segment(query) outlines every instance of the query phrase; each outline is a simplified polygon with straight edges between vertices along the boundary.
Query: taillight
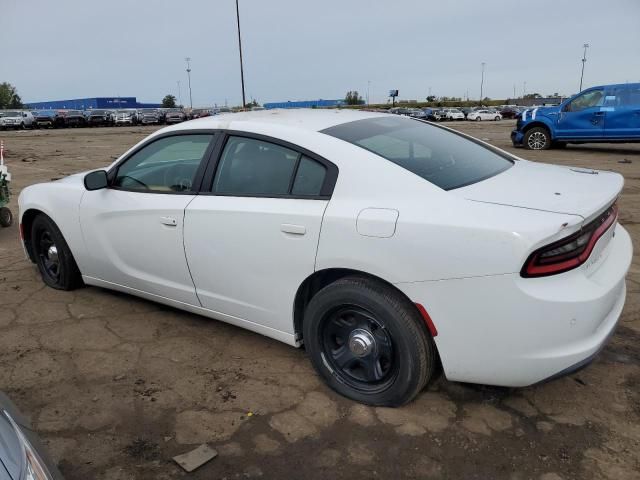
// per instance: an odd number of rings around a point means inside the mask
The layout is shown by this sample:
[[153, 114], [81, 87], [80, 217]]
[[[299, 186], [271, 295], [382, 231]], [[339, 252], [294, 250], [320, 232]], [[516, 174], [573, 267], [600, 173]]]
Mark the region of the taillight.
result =
[[618, 206], [614, 203], [600, 216], [577, 232], [563, 239], [543, 247], [535, 251], [530, 255], [521, 271], [521, 277], [539, 277], [562, 273], [580, 266], [588, 259], [596, 243], [603, 235], [616, 221], [618, 212]]

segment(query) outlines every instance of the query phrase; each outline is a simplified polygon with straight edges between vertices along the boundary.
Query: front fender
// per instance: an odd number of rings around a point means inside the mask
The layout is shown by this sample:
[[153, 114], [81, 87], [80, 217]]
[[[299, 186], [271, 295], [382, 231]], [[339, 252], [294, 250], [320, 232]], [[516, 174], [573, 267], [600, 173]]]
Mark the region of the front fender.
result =
[[18, 197], [20, 226], [24, 236], [25, 247], [31, 236], [30, 228], [31, 222], [37, 213], [42, 212], [51, 218], [56, 224], [62, 233], [81, 271], [87, 257], [87, 250], [83, 239], [79, 221], [79, 207], [85, 190], [82, 183], [84, 175], [75, 175], [62, 180], [54, 182], [32, 185], [23, 189]]

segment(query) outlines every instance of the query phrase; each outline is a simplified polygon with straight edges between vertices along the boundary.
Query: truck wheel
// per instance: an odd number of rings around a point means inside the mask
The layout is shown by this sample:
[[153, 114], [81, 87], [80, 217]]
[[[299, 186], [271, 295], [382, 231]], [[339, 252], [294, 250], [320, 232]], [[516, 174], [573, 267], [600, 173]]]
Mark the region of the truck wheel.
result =
[[422, 390], [432, 376], [436, 365], [436, 347], [417, 308], [405, 297], [389, 286], [379, 281], [364, 277], [353, 276], [343, 278], [323, 288], [311, 300], [304, 314], [304, 344], [313, 365], [329, 386], [341, 395], [362, 403], [379, 406], [398, 406], [408, 403]]
[[12, 225], [13, 221], [13, 217], [12, 213], [10, 209], [6, 207], [0, 207], [0, 226], [3, 227], [8, 227]]
[[534, 127], [527, 131], [525, 134], [523, 143], [526, 149], [533, 150], [545, 150], [550, 148], [551, 144], [551, 140], [549, 132], [546, 128], [542, 127]]

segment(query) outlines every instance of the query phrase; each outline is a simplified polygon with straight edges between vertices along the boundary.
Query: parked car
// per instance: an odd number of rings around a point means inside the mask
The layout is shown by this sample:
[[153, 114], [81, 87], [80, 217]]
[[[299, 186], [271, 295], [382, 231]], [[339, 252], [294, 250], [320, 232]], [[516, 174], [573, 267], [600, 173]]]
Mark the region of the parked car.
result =
[[66, 110], [58, 112], [58, 118], [59, 126], [66, 127], [85, 127], [87, 124], [87, 120], [85, 117], [83, 112], [76, 110]]
[[418, 108], [414, 109], [409, 109], [409, 111], [408, 116], [414, 118], [422, 119], [426, 118], [426, 114], [425, 113], [422, 109], [416, 109]]
[[464, 120], [465, 116], [463, 112], [457, 109], [453, 108], [447, 108], [442, 110], [443, 118], [443, 119], [448, 120]]
[[509, 119], [513, 119], [517, 118], [520, 113], [520, 109], [516, 107], [512, 107], [508, 106], [509, 107], [505, 107], [500, 110], [500, 114], [502, 118]]
[[465, 119], [469, 118], [468, 117], [468, 113], [469, 113], [475, 110], [471, 107], [463, 107], [459, 109], [464, 115]]
[[469, 112], [467, 116], [467, 120], [479, 121], [484, 120], [493, 120], [498, 121], [502, 119], [500, 113], [494, 110], [484, 109], [476, 110]]
[[427, 119], [431, 121], [440, 121], [444, 119], [444, 114], [442, 109], [432, 109], [427, 115]]
[[30, 424], [6, 395], [0, 392], [0, 480], [62, 480], [61, 474], [45, 452], [36, 434]]
[[30, 111], [4, 110], [0, 110], [0, 130], [11, 129], [19, 129], [32, 128], [34, 123], [34, 118]]
[[135, 111], [120, 111], [115, 114], [114, 121], [114, 126], [127, 125], [137, 125], [138, 121], [137, 120], [137, 116]]
[[53, 128], [59, 125], [58, 112], [54, 110], [41, 110], [33, 113], [36, 127], [46, 127]]
[[523, 111], [515, 129], [511, 134], [511, 139], [514, 145], [536, 150], [547, 149], [551, 147], [563, 147], [570, 143], [590, 143], [594, 142], [615, 143], [640, 142], [640, 83], [630, 83], [592, 87], [564, 101], [558, 106], [533, 108]]
[[366, 404], [394, 406], [408, 402], [422, 390], [440, 363], [448, 380], [517, 387], [534, 384], [582, 367], [598, 353], [614, 330], [625, 301], [625, 277], [633, 256], [630, 236], [618, 222], [617, 198], [623, 187], [623, 176], [611, 171], [596, 172], [525, 161], [463, 134], [411, 118], [369, 112], [312, 109], [237, 113], [187, 122], [156, 131], [106, 168], [24, 188], [19, 198], [22, 241], [30, 259], [36, 263], [45, 284], [66, 291], [85, 284], [119, 290], [246, 328], [295, 346], [303, 345], [319, 375], [337, 392]]
[[185, 113], [180, 109], [172, 109], [165, 112], [165, 123], [170, 124], [175, 123], [179, 123], [187, 120]]
[[138, 123], [143, 125], [154, 124], [160, 124], [160, 114], [158, 110], [154, 109], [142, 109], [138, 111]]
[[111, 126], [115, 123], [112, 115], [110, 111], [106, 110], [89, 110], [85, 112], [87, 124], [89, 127], [96, 126]]

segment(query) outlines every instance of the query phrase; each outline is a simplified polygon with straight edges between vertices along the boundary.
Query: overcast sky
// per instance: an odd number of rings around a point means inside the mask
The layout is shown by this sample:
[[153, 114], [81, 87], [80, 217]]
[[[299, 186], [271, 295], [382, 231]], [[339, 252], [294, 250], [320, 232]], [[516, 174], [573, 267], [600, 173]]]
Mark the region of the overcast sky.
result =
[[[402, 99], [424, 99], [431, 92], [436, 95], [480, 97], [481, 62], [486, 62], [484, 95], [497, 99], [522, 93], [525, 80], [527, 92], [570, 94], [578, 90], [583, 43], [589, 43], [584, 85], [640, 81], [640, 0], [537, 0], [533, 1], [485, 0], [432, 1], [422, 0], [366, 1], [362, 0], [240, 0], [240, 7], [247, 99], [254, 98], [260, 102], [344, 97], [346, 90], [357, 90], [365, 97], [369, 80], [371, 101], [385, 101], [389, 89], [399, 89]], [[181, 102], [189, 104], [184, 57], [192, 57], [192, 89], [194, 106], [241, 103], [235, 0], [0, 0], [0, 80], [13, 83], [25, 102], [99, 96], [136, 96], [139, 101], [159, 102], [167, 92], [178, 96], [177, 80], [181, 82]]]

